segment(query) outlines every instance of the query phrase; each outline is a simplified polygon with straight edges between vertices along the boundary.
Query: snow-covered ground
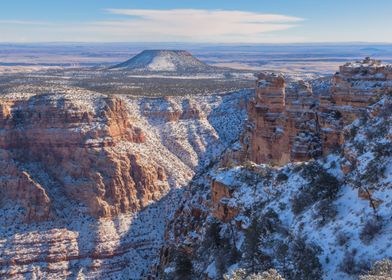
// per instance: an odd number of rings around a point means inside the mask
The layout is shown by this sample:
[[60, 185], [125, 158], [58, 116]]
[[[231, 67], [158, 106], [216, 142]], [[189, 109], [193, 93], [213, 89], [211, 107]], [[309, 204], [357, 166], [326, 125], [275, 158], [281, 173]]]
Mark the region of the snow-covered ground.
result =
[[[122, 214], [112, 219], [94, 219], [84, 213], [83, 206], [62, 196], [56, 182], [46, 182], [50, 186], [49, 196], [56, 196], [57, 212], [54, 221], [27, 224], [21, 223], [23, 209], [15, 203], [1, 204], [0, 217], [0, 278], [7, 277], [13, 272], [17, 275], [25, 274], [26, 279], [63, 279], [67, 277], [91, 279], [140, 279], [149, 273], [159, 260], [159, 253], [164, 241], [165, 228], [182, 195], [182, 187], [187, 185], [196, 173], [207, 165], [211, 159], [217, 156], [239, 137], [246, 118], [245, 104], [253, 92], [246, 90], [238, 92], [208, 96], [190, 96], [158, 98], [134, 97], [119, 95], [118, 97], [125, 101], [131, 124], [142, 129], [146, 137], [145, 143], [134, 143], [123, 140], [113, 147], [109, 147], [116, 155], [131, 151], [142, 156], [141, 160], [164, 168], [172, 190], [161, 200], [151, 204], [137, 214]], [[62, 102], [69, 111], [87, 111], [99, 115], [105, 105], [105, 95], [76, 88], [65, 86], [57, 88], [60, 92], [35, 98], [33, 93], [16, 88], [11, 92], [2, 96], [3, 100], [28, 102], [29, 106], [37, 106], [36, 101], [56, 103]], [[50, 176], [42, 171], [39, 163], [26, 164], [23, 168], [33, 174], [38, 181], [50, 180]], [[183, 117], [170, 119], [171, 113], [177, 113]], [[96, 125], [92, 122], [86, 125], [91, 129]], [[7, 262], [12, 259], [18, 262]]]
[[[256, 221], [258, 229], [252, 228], [251, 234], [259, 234], [258, 239], [253, 246], [257, 246], [260, 261], [258, 269], [276, 268], [287, 279], [302, 279], [349, 280], [358, 279], [358, 275], [365, 273], [375, 261], [392, 257], [392, 216], [391, 212], [392, 184], [392, 153], [391, 134], [392, 130], [391, 97], [386, 97], [369, 109], [369, 120], [358, 120], [345, 128], [348, 139], [342, 148], [342, 152], [333, 153], [316, 161], [300, 163], [291, 163], [282, 167], [273, 167], [266, 165], [259, 165], [249, 162], [242, 165], [212, 169], [189, 190], [196, 195], [190, 200], [184, 200], [182, 205], [184, 217], [179, 216], [176, 221], [193, 224], [192, 230], [184, 232], [180, 237], [183, 242], [181, 246], [191, 246], [194, 252], [193, 261], [194, 275], [207, 275], [213, 279], [218, 279], [221, 274], [241, 267], [247, 269], [251, 267], [247, 237], [249, 227]], [[231, 197], [222, 198], [227, 206], [240, 211], [232, 221], [224, 223], [212, 217], [216, 204], [205, 208], [206, 203], [200, 204], [200, 201], [209, 201], [211, 179], [224, 185], [232, 192]], [[236, 247], [241, 257], [232, 262], [233, 254], [211, 244], [217, 237], [208, 236], [209, 230], [214, 223], [218, 225], [220, 242], [228, 242], [229, 246]], [[201, 221], [192, 218], [192, 209], [200, 209], [206, 213], [207, 217]], [[352, 163], [351, 170], [343, 172], [343, 166], [347, 165], [348, 159], [357, 163]], [[175, 264], [171, 263], [168, 267], [168, 275], [174, 270]]]

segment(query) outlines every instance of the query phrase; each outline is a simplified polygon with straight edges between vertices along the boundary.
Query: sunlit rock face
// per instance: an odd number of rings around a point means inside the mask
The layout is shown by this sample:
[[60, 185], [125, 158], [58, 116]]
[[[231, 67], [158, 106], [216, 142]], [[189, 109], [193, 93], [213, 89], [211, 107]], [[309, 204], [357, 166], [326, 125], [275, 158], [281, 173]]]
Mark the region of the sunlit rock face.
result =
[[0, 146], [9, 159], [4, 164], [13, 163], [15, 168], [1, 170], [3, 178], [12, 177], [12, 180], [3, 180], [2, 189], [6, 196], [13, 198], [24, 206], [28, 221], [40, 220], [50, 217], [51, 198], [47, 193], [51, 191], [52, 186], [46, 182], [40, 184], [34, 181], [29, 173], [33, 172], [18, 166], [39, 163], [55, 182], [59, 184], [62, 192], [70, 199], [87, 206], [87, 213], [97, 217], [106, 217], [129, 211], [135, 211], [147, 205], [149, 201], [158, 199], [168, 190], [168, 185], [163, 181], [162, 168], [141, 162], [139, 155], [129, 150], [120, 153], [116, 146], [122, 142], [143, 143], [144, 135], [141, 129], [133, 126], [129, 121], [125, 104], [121, 99], [100, 97], [95, 100], [83, 100], [90, 103], [90, 108], [79, 100], [71, 100], [64, 96], [56, 96], [39, 96], [25, 100], [2, 101], [3, 111], [0, 132]]
[[[369, 104], [380, 95], [391, 92], [389, 67], [376, 61], [366, 60], [361, 62], [343, 66], [340, 72], [330, 79], [322, 93], [313, 80], [302, 81], [277, 74], [264, 73], [259, 76], [255, 93], [246, 90], [230, 94], [203, 96], [171, 96], [151, 98], [130, 96], [108, 96], [80, 89], [71, 88], [55, 94], [25, 94], [21, 92], [0, 97], [0, 211], [6, 215], [0, 215], [0, 278], [13, 279], [62, 279], [66, 278], [109, 279], [140, 279], [152, 275], [159, 262], [170, 263], [170, 247], [183, 241], [190, 245], [195, 236], [192, 232], [205, 232], [203, 221], [210, 215], [222, 223], [235, 222], [238, 229], [247, 222], [242, 220], [240, 207], [234, 203], [238, 198], [238, 192], [227, 182], [205, 178], [215, 166], [233, 167], [234, 163], [254, 162], [281, 165], [294, 161], [304, 161], [330, 153], [344, 142], [345, 125], [362, 116]], [[245, 168], [236, 169], [238, 184], [245, 183], [259, 191], [258, 182], [278, 174], [263, 168], [251, 172]], [[358, 162], [356, 151], [347, 146], [342, 151], [344, 159], [334, 165], [341, 167], [343, 174], [351, 174]], [[174, 241], [161, 250], [166, 239]], [[274, 193], [266, 191], [265, 198]], [[377, 116], [377, 107], [371, 113]]]
[[274, 74], [261, 74], [257, 83], [256, 92], [256, 97], [249, 105], [249, 120], [251, 125], [251, 129], [245, 137], [245, 141], [248, 149], [248, 158], [252, 161], [259, 163], [269, 163], [284, 164], [290, 161], [294, 161], [305, 160], [314, 155], [320, 153], [318, 134], [317, 111], [318, 99], [313, 95], [311, 87], [308, 83], [302, 81], [290, 84], [286, 84], [283, 76]]
[[[176, 279], [182, 272], [183, 259], [190, 259], [192, 275], [197, 279], [222, 279], [223, 275], [231, 273], [233, 267], [242, 267], [246, 271], [254, 262], [260, 265], [256, 270], [261, 272], [269, 267], [274, 267], [287, 279], [350, 279], [354, 278], [352, 267], [363, 268], [362, 262], [373, 263], [380, 259], [389, 258], [392, 246], [379, 246], [388, 242], [389, 230], [391, 226], [389, 201], [392, 191], [392, 159], [391, 130], [392, 97], [391, 76], [386, 75], [381, 87], [372, 86], [374, 81], [380, 82], [379, 73], [391, 67], [367, 60], [343, 66], [354, 67], [350, 72], [361, 73], [355, 78], [344, 71], [318, 80], [298, 81], [279, 74], [262, 74], [257, 84], [255, 98], [248, 103], [248, 120], [241, 140], [224, 153], [221, 160], [192, 182], [186, 191], [173, 218], [167, 225], [165, 245], [161, 251], [159, 270], [162, 279]], [[341, 78], [351, 82], [344, 99]], [[363, 85], [362, 91], [355, 91], [350, 88], [357, 82]], [[314, 253], [306, 256], [306, 243], [314, 247]], [[296, 240], [297, 236], [304, 239], [299, 244]], [[254, 247], [259, 254], [253, 258]], [[235, 249], [231, 253], [224, 248]], [[314, 271], [318, 271], [316, 275], [310, 276]], [[343, 240], [337, 236], [347, 236]]]
[[338, 106], [363, 107], [373, 102], [376, 97], [389, 92], [391, 88], [392, 73], [392, 69], [391, 65], [382, 64], [381, 61], [368, 58], [364, 60], [350, 63], [340, 66], [339, 72], [334, 75], [333, 80], [333, 85], [331, 90], [332, 96], [332, 103]]
[[390, 65], [382, 64], [381, 61], [366, 58], [365, 60], [344, 64], [346, 65], [341, 66], [339, 72], [333, 76], [330, 100], [329, 105], [327, 102], [327, 106], [340, 112], [343, 117], [344, 124], [348, 124], [363, 114], [364, 109], [370, 104], [375, 102], [381, 95], [391, 92], [392, 88], [392, 66]]
[[[252, 92], [246, 91], [223, 95], [145, 98], [128, 96], [108, 96], [78, 88], [60, 87], [58, 93], [37, 95], [24, 92], [18, 88], [12, 93], [0, 96], [0, 279], [64, 279], [68, 278], [105, 279], [140, 279], [153, 274], [153, 266], [157, 263], [167, 220], [174, 212], [183, 187], [187, 185], [196, 173], [216, 158], [234, 141], [238, 139], [246, 119], [246, 104]], [[199, 215], [196, 208], [194, 215]]]
[[248, 105], [249, 120], [248, 131], [245, 135], [244, 142], [248, 159], [257, 163], [271, 163], [281, 165], [293, 161], [302, 161], [325, 154], [329, 153], [343, 144], [344, 140], [342, 130], [344, 126], [363, 116], [367, 106], [375, 102], [379, 97], [392, 91], [392, 69], [391, 65], [385, 65], [378, 61], [367, 58], [365, 60], [346, 64], [340, 67], [340, 72], [336, 73], [332, 78], [331, 84], [326, 92], [320, 93], [313, 87], [311, 82], [297, 81], [286, 81], [282, 75], [267, 73], [260, 75], [256, 87], [256, 95], [253, 101]]
[[229, 201], [232, 197], [233, 191], [230, 186], [224, 184], [224, 183], [214, 180], [211, 186], [211, 192], [212, 196], [211, 201], [212, 205], [211, 206], [213, 210], [212, 215], [220, 221], [227, 222], [233, 219], [238, 213], [238, 209], [234, 206], [230, 205]]

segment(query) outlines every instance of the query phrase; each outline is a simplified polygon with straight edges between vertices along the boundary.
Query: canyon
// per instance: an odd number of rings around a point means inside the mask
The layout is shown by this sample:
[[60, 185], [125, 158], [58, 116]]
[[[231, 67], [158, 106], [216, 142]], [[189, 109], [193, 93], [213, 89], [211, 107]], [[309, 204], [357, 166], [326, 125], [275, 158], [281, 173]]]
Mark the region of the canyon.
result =
[[[187, 274], [182, 271], [189, 260], [192, 269], [187, 271], [196, 279], [230, 279], [230, 275], [260, 275], [274, 268], [286, 279], [356, 279], [368, 270], [373, 262], [391, 257], [391, 244], [388, 233], [392, 226], [390, 221], [389, 198], [392, 194], [391, 91], [391, 66], [366, 58], [365, 60], [345, 64], [336, 75], [311, 81], [300, 81], [274, 73], [261, 73], [257, 82], [255, 95], [248, 104], [248, 120], [240, 140], [223, 156], [221, 161], [201, 177], [195, 178], [186, 190], [188, 196], [182, 200], [181, 204], [167, 228], [167, 241], [161, 253], [160, 269], [164, 279], [180, 279]], [[381, 279], [385, 275], [390, 276], [389, 272], [373, 279]]]
[[[392, 86], [392, 66], [367, 58], [362, 61], [344, 64], [335, 75], [310, 79], [282, 73], [263, 73], [258, 76], [255, 89], [245, 89], [222, 93], [155, 97], [102, 93], [70, 84], [56, 85], [55, 91], [50, 83], [13, 87], [0, 96], [0, 279], [176, 279], [176, 255], [180, 249], [195, 260], [194, 279], [220, 279], [215, 251], [203, 243], [212, 220], [219, 224], [222, 234], [230, 234], [231, 246], [243, 253], [244, 232], [251, 224], [252, 215], [264, 215], [268, 207], [258, 205], [263, 202], [279, 213], [279, 217], [288, 229], [297, 232], [302, 222], [310, 238], [322, 238], [323, 228], [313, 227], [313, 219], [305, 215], [297, 220], [284, 204], [290, 204], [293, 194], [303, 192], [297, 182], [305, 185], [310, 179], [301, 175], [308, 162], [318, 162], [341, 181], [347, 182], [345, 194], [337, 203], [343, 208], [346, 200], [358, 198], [351, 188], [355, 177], [363, 171], [357, 159], [369, 152], [370, 147], [355, 148], [354, 140], [348, 136], [353, 129], [360, 131], [383, 123], [385, 135], [376, 141], [390, 146], [391, 138], [388, 107]], [[386, 220], [388, 204], [384, 203], [389, 195], [391, 181], [381, 175], [373, 183], [372, 193], [380, 200], [379, 211]], [[325, 253], [321, 264], [324, 269], [323, 279], [332, 279], [343, 256]], [[374, 243], [366, 256], [366, 247], [359, 250], [370, 262], [378, 248], [381, 256], [388, 256], [388, 249], [382, 251]], [[370, 214], [369, 199], [359, 202], [362, 217]], [[379, 161], [387, 166], [391, 157], [387, 154]], [[274, 265], [281, 272], [286, 270], [276, 259]], [[327, 224], [325, 231], [332, 235], [332, 224]], [[341, 226], [352, 230], [360, 224], [354, 224]], [[340, 279], [351, 279], [342, 274]], [[353, 205], [351, 211], [360, 211]], [[333, 249], [323, 248], [326, 253]]]
[[164, 225], [181, 194], [181, 187], [185, 186], [196, 173], [212, 161], [238, 137], [245, 118], [245, 105], [252, 92], [246, 91], [223, 95], [188, 97], [139, 98], [122, 96], [109, 96], [72, 88], [62, 88], [58, 93], [37, 95], [25, 93], [11, 93], [0, 97], [1, 118], [0, 125], [1, 170], [0, 175], [1, 208], [2, 214], [1, 223], [0, 276], [8, 279], [31, 278], [44, 278], [59, 279], [68, 277], [140, 279], [156, 261], [163, 238]]

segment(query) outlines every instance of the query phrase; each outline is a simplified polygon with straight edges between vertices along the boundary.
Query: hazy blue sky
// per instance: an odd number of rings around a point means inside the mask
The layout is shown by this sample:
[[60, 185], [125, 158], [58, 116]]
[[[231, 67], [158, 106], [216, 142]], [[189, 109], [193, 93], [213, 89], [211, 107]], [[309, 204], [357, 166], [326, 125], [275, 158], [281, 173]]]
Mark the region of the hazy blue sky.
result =
[[160, 42], [267, 43], [290, 42], [392, 42], [392, 0], [190, 0], [0, 0], [0, 42], [11, 42], [91, 41], [96, 42]]

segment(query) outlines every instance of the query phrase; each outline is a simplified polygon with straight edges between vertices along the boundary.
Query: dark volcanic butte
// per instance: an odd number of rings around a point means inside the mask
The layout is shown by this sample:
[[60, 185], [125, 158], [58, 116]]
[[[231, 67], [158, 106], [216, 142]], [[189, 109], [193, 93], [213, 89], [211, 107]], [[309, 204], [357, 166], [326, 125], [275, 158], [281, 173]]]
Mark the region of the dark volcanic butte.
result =
[[130, 70], [140, 72], [208, 72], [217, 68], [206, 64], [199, 60], [193, 56], [189, 52], [182, 50], [146, 50], [135, 56], [129, 60], [117, 65], [113, 66], [112, 69]]

